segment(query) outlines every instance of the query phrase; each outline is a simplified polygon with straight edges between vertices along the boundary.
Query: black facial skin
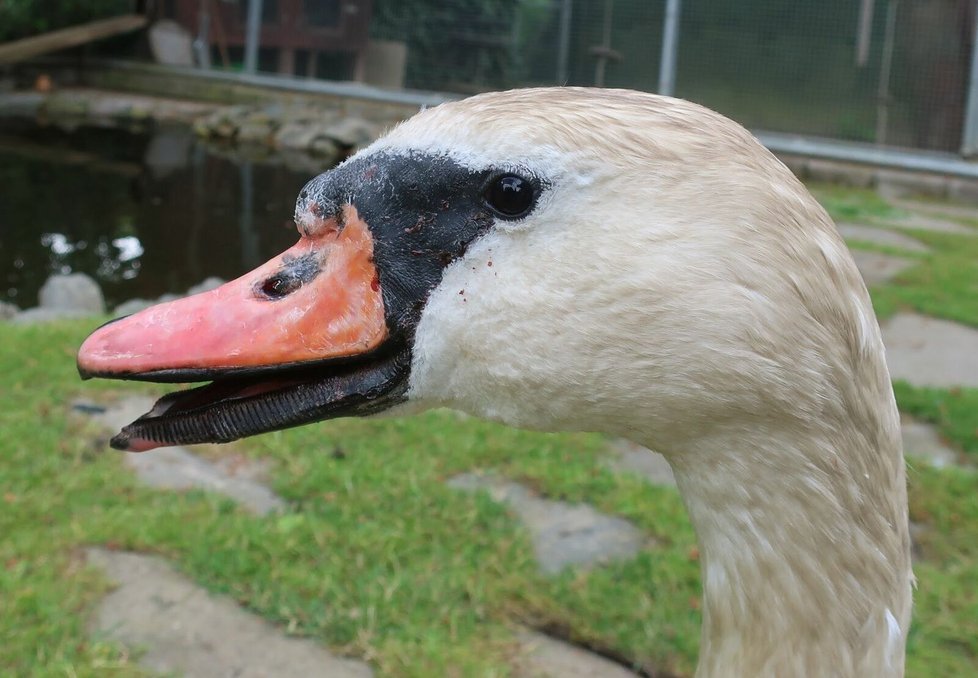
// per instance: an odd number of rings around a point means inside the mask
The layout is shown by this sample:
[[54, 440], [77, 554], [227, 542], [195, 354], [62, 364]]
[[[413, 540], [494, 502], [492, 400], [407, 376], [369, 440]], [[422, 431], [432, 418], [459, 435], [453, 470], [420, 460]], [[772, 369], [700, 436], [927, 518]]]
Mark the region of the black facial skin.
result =
[[499, 173], [489, 170], [473, 172], [445, 157], [417, 154], [409, 156], [381, 153], [347, 163], [308, 182], [297, 200], [297, 213], [306, 209], [311, 201], [327, 214], [338, 212], [335, 206], [350, 202], [369, 228], [374, 240], [374, 255], [380, 279], [388, 327], [391, 336], [406, 340], [412, 337], [428, 294], [437, 286], [447, 265], [461, 256], [472, 242], [490, 229], [497, 216], [486, 204], [484, 197], [488, 183]]
[[[389, 338], [373, 352], [352, 358], [286, 366], [270, 365], [230, 371], [193, 372], [194, 378], [214, 379], [210, 385], [164, 397], [150, 412], [128, 426], [110, 442], [115, 448], [126, 449], [132, 439], [144, 439], [166, 444], [225, 442], [246, 436], [342, 416], [360, 416], [384, 410], [406, 399], [414, 334], [429, 293], [440, 283], [446, 266], [463, 255], [470, 244], [488, 231], [497, 219], [522, 218], [534, 208], [542, 182], [526, 173], [469, 170], [443, 155], [377, 153], [347, 163], [310, 181], [300, 193], [296, 206], [297, 222], [302, 228], [302, 215], [310, 212], [319, 218], [333, 218], [343, 228], [343, 206], [350, 203], [370, 230]], [[318, 275], [322, 263], [313, 256], [288, 261], [275, 275], [256, 285], [256, 293], [273, 303], [285, 298]], [[513, 215], [511, 199], [499, 209], [499, 181], [511, 182], [514, 176], [520, 179], [526, 209]], [[124, 378], [173, 382], [181, 371], [162, 371], [149, 374], [128, 374]]]

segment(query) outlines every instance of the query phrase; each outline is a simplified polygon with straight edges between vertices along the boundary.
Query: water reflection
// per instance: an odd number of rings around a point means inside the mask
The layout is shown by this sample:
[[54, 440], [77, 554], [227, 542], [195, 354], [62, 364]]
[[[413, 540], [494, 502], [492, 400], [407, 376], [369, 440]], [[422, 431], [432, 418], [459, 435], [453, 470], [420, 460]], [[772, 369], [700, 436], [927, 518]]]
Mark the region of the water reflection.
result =
[[311, 176], [324, 168], [309, 165], [294, 170], [272, 160], [243, 160], [203, 145], [185, 128], [162, 128], [151, 136], [109, 130], [89, 129], [70, 133], [33, 127], [12, 128], [0, 129], [0, 282], [0, 296], [24, 308], [35, 305], [39, 288], [50, 273], [82, 271], [96, 278], [102, 286], [110, 307], [132, 297], [154, 298], [166, 293], [180, 293], [210, 275], [231, 279], [291, 245], [297, 237], [291, 219], [296, 194]]

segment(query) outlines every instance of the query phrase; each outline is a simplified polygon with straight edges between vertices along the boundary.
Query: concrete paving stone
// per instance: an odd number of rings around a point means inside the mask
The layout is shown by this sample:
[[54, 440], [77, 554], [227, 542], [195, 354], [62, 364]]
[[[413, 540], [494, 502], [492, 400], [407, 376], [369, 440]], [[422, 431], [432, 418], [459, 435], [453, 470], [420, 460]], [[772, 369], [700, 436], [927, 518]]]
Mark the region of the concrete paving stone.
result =
[[660, 454], [626, 439], [619, 439], [612, 442], [610, 446], [611, 455], [607, 460], [608, 466], [614, 470], [632, 472], [645, 477], [650, 483], [654, 485], [675, 487], [676, 483], [672, 469], [667, 460]]
[[91, 634], [97, 638], [109, 638], [141, 653], [138, 664], [152, 671], [172, 673], [188, 678], [367, 678], [374, 674], [365, 663], [335, 656], [324, 647], [309, 639], [292, 638], [265, 620], [243, 609], [228, 597], [212, 594], [179, 573], [159, 557], [95, 548], [86, 549], [87, 562], [101, 571], [118, 586], [101, 601], [90, 622]]
[[881, 326], [890, 374], [894, 380], [903, 379], [916, 386], [948, 387], [960, 386], [978, 388], [978, 329], [948, 321], [911, 313], [902, 313], [893, 317]]
[[865, 250], [850, 250], [853, 258], [867, 286], [885, 284], [903, 271], [914, 265], [916, 261], [912, 259]]
[[890, 227], [974, 236], [978, 236], [978, 229], [967, 226], [955, 221], [930, 214], [918, 212], [907, 212], [905, 213], [880, 219], [883, 225]]
[[930, 251], [928, 247], [919, 241], [907, 235], [882, 228], [851, 223], [842, 222], [837, 225], [839, 231], [844, 239], [871, 243], [901, 249], [912, 252], [923, 253]]
[[913, 199], [901, 199], [893, 201], [894, 205], [907, 211], [930, 216], [935, 216], [950, 220], [964, 219], [978, 223], [978, 205], [969, 205], [945, 202], [911, 200]]
[[466, 473], [451, 478], [447, 484], [453, 488], [466, 491], [487, 490], [494, 500], [506, 504], [520, 519], [531, 534], [536, 557], [542, 572], [553, 575], [568, 566], [591, 567], [608, 561], [629, 559], [651, 540], [627, 520], [603, 514], [587, 504], [572, 504], [540, 498], [523, 485], [483, 473]]
[[935, 468], [944, 468], [957, 465], [959, 456], [956, 450], [944, 443], [934, 426], [905, 417], [901, 424], [904, 452], [906, 456], [926, 461]]
[[[164, 447], [141, 453], [123, 453], [126, 465], [132, 469], [141, 481], [153, 487], [176, 490], [199, 489], [226, 495], [260, 516], [284, 508], [287, 503], [259, 480], [265, 470], [263, 465], [244, 458], [224, 459], [214, 463], [201, 458], [184, 447]], [[129, 396], [108, 407], [102, 412], [93, 413], [93, 418], [113, 434], [152, 408], [154, 399], [144, 396]]]
[[516, 677], [521, 678], [637, 678], [637, 674], [630, 671], [618, 664], [586, 650], [543, 634], [528, 630], [522, 630], [517, 635], [520, 655], [516, 662]]

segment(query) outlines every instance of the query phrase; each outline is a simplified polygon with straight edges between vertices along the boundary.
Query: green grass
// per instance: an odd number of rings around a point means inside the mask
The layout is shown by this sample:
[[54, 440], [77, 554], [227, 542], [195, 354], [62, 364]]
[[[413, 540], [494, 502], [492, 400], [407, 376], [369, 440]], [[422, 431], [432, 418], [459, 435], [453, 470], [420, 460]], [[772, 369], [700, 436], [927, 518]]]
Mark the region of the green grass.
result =
[[889, 203], [873, 190], [860, 188], [845, 187], [832, 184], [818, 183], [812, 183], [808, 187], [819, 201], [836, 221], [849, 221], [856, 222], [898, 217], [903, 213]]
[[[978, 227], [975, 236], [919, 230], [900, 229], [930, 247], [930, 252], [919, 255], [873, 245], [872, 249], [916, 259], [916, 264], [900, 274], [889, 284], [872, 290], [875, 310], [882, 320], [902, 310], [914, 311], [978, 327]], [[900, 210], [891, 206], [874, 192], [863, 189], [851, 189], [834, 186], [814, 185], [812, 190], [836, 221], [857, 221], [884, 226], [905, 214]], [[975, 225], [967, 219], [958, 219], [964, 225]]]
[[898, 275], [892, 283], [874, 290], [873, 301], [879, 316], [886, 317], [899, 310], [908, 309], [978, 327], [978, 236], [972, 236], [915, 230], [907, 232], [931, 248], [931, 252], [920, 257], [919, 263]]
[[[697, 562], [689, 556], [695, 540], [676, 493], [602, 470], [597, 458], [605, 443], [599, 436], [533, 434], [439, 412], [412, 418], [371, 421], [345, 420], [262, 436], [234, 449], [274, 461], [273, 485], [291, 504], [286, 514], [259, 518], [242, 511], [226, 499], [198, 492], [178, 494], [142, 488], [121, 465], [121, 456], [105, 447], [105, 434], [68, 410], [72, 395], [107, 400], [130, 388], [112, 383], [78, 382], [72, 354], [93, 322], [29, 328], [0, 325], [0, 363], [5, 387], [0, 394], [0, 470], [4, 503], [0, 519], [0, 675], [94, 675], [111, 666], [124, 675], [139, 673], [120, 647], [88, 640], [83, 626], [86, 613], [105, 590], [105, 582], [82, 565], [80, 549], [90, 543], [163, 554], [199, 582], [238, 601], [300, 635], [314, 636], [345, 653], [371, 657], [381, 676], [507, 675], [515, 623], [564, 628], [578, 640], [621, 652], [639, 664], [688, 673], [694, 664], [699, 627]], [[636, 520], [659, 544], [631, 562], [582, 575], [571, 571], [552, 579], [537, 575], [528, 538], [500, 506], [481, 494], [469, 495], [445, 487], [446, 477], [475, 468], [491, 469], [531, 484], [551, 497], [592, 501], [603, 509]]]
[[901, 410], [920, 420], [935, 424], [943, 436], [954, 443], [969, 456], [970, 462], [978, 467], [978, 389], [960, 388], [951, 390], [932, 388], [914, 387], [904, 381], [894, 383], [894, 388]]
[[[131, 655], [113, 643], [88, 637], [85, 620], [108, 584], [80, 558], [83, 546], [100, 545], [160, 554], [205, 587], [224, 593], [295, 634], [316, 638], [343, 653], [368, 658], [380, 676], [509, 676], [516, 624], [556, 629], [576, 640], [626, 657], [639, 666], [690, 675], [695, 665], [700, 617], [695, 539], [676, 491], [649, 486], [632, 475], [611, 473], [599, 463], [606, 442], [597, 435], [536, 435], [442, 412], [404, 419], [337, 421], [259, 437], [228, 448], [207, 448], [207, 454], [241, 453], [272, 460], [272, 485], [290, 504], [285, 514], [255, 518], [228, 500], [201, 492], [173, 493], [141, 487], [106, 445], [105, 433], [69, 410], [72, 397], [106, 400], [148, 387], [77, 381], [73, 353], [94, 321], [35, 327], [0, 326], [0, 675], [65, 676], [142, 675]], [[914, 625], [909, 638], [908, 676], [970, 676], [978, 675], [978, 485], [975, 473], [914, 465], [909, 472], [913, 520], [922, 524]], [[552, 579], [537, 574], [528, 537], [506, 511], [483, 494], [468, 495], [445, 487], [445, 478], [474, 469], [491, 470], [526, 483], [551, 498], [590, 502], [605, 512], [631, 519], [655, 540], [636, 559], [584, 573], [571, 569]], [[962, 237], [919, 233], [934, 250], [895, 284], [873, 291], [875, 303], [913, 309], [978, 325], [978, 308], [967, 290], [974, 252]], [[923, 389], [896, 385], [902, 410], [938, 425], [942, 435], [973, 458], [978, 454], [978, 390]], [[873, 195], [833, 190], [829, 208], [863, 217], [893, 214]]]

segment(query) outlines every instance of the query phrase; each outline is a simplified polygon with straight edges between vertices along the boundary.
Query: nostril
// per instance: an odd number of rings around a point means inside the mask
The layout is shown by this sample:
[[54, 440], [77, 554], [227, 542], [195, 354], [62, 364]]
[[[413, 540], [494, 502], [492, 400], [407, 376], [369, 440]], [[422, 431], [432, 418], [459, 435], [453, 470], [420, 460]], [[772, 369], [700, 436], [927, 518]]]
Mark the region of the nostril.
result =
[[261, 293], [266, 297], [270, 299], [279, 299], [289, 295], [299, 289], [302, 285], [303, 281], [299, 276], [293, 275], [287, 272], [280, 272], [265, 280], [259, 287]]
[[283, 298], [299, 290], [302, 286], [316, 278], [321, 271], [326, 258], [325, 254], [308, 253], [301, 256], [295, 256], [287, 253], [282, 256], [282, 267], [272, 275], [261, 281], [255, 283], [254, 292], [256, 296], [269, 300], [275, 300]]

